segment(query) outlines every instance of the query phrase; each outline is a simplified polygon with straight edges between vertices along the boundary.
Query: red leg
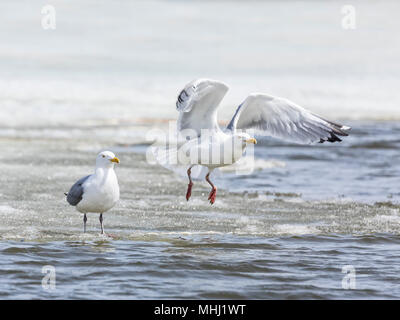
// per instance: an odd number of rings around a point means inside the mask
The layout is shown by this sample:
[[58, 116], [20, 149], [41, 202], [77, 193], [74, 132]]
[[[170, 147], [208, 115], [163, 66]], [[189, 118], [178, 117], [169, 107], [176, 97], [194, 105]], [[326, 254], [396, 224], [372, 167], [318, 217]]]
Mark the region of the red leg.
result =
[[190, 167], [187, 171], [187, 173], [189, 178], [189, 182], [187, 191], [186, 196], [186, 200], [188, 201], [191, 196], [191, 192], [193, 184], [191, 178], [191, 168], [193, 167]]
[[208, 200], [210, 200], [210, 203], [213, 204], [215, 203], [216, 197], [217, 188], [214, 185], [209, 179], [209, 176], [211, 172], [210, 172], [206, 175], [206, 179], [208, 183], [212, 186], [212, 189], [209, 195]]

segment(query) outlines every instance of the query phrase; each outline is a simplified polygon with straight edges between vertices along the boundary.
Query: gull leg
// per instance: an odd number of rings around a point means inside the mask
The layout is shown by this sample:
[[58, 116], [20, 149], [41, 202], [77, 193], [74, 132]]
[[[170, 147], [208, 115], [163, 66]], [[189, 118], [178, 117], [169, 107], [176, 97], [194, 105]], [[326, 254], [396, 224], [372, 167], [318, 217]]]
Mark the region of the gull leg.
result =
[[103, 221], [103, 217], [102, 212], [99, 217], [99, 219], [101, 226], [101, 234], [104, 234], [104, 228]]
[[188, 201], [191, 196], [191, 192], [193, 184], [191, 177], [191, 168], [194, 166], [191, 166], [187, 171], [188, 179], [189, 177], [189, 182], [186, 195], [186, 200]]
[[84, 233], [86, 233], [86, 227], [87, 217], [85, 212], [83, 219], [84, 225]]
[[211, 172], [210, 170], [206, 176], [206, 181], [211, 185], [212, 189], [209, 195], [208, 200], [210, 200], [210, 203], [213, 204], [214, 204], [214, 203], [216, 199], [216, 195], [217, 189], [211, 181], [210, 182], [209, 176]]
[[115, 239], [118, 237], [112, 234], [106, 234], [104, 231], [103, 216], [102, 212], [99, 217], [99, 219], [101, 226], [101, 234], [103, 235], [107, 235], [105, 236], [110, 237], [114, 239]]

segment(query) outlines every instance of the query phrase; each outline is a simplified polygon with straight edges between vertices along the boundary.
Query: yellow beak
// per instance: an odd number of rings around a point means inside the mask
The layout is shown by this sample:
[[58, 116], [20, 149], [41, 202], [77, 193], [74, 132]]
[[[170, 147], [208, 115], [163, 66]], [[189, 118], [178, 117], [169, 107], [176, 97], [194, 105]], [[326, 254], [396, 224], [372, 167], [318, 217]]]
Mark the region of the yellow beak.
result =
[[120, 161], [117, 157], [115, 157], [109, 161], [112, 161], [110, 162], [118, 163], [119, 165]]
[[257, 144], [257, 140], [254, 138], [249, 139], [245, 140], [246, 143], [250, 143]]

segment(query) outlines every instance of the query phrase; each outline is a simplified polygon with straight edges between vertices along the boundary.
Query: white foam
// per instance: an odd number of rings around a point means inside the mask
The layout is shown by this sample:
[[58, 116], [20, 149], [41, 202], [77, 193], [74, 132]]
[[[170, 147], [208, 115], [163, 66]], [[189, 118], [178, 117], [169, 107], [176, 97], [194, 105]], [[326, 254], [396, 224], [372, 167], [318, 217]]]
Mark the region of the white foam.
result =
[[238, 161], [232, 165], [220, 168], [221, 171], [226, 172], [249, 172], [267, 169], [278, 168], [286, 168], [286, 163], [282, 161], [274, 160], [272, 159], [268, 160], [257, 158], [253, 158], [249, 156], [244, 156]]
[[321, 232], [314, 226], [307, 225], [289, 224], [279, 224], [281, 225], [277, 225], [274, 227], [274, 231], [279, 235], [297, 235], [316, 234]]

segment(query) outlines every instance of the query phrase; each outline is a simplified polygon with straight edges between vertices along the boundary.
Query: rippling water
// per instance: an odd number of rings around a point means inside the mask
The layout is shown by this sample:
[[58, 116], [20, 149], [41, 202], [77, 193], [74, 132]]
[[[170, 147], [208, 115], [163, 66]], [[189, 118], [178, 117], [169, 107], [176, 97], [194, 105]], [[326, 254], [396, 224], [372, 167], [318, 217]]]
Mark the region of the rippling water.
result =
[[[400, 53], [398, 1], [353, 1], [359, 18], [356, 30], [346, 31], [340, 26], [342, 1], [206, 1], [71, 1], [57, 4], [57, 30], [44, 32], [39, 25], [42, 2], [5, 0], [0, 15], [0, 106], [0, 297], [5, 299], [58, 298], [76, 299], [85, 298], [202, 298], [313, 299], [400, 298], [400, 228], [399, 155], [400, 139], [398, 83], [400, 72], [397, 61]], [[233, 87], [222, 103], [221, 120], [227, 122], [237, 106], [251, 91], [261, 91], [286, 97], [326, 117], [353, 127], [351, 135], [339, 144], [300, 146], [257, 137], [253, 173], [243, 176], [228, 168], [214, 178], [218, 188], [217, 202], [211, 207], [207, 200], [209, 185], [203, 181], [196, 182], [189, 203], [184, 199], [188, 180], [159, 166], [147, 163], [145, 154], [149, 143], [145, 133], [154, 128], [168, 130], [168, 120], [177, 117], [174, 106], [177, 93], [186, 82], [200, 76], [222, 79]], [[100, 236], [98, 215], [88, 215], [88, 233], [83, 234], [82, 216], [66, 203], [64, 194], [75, 181], [93, 170], [95, 154], [102, 149], [112, 149], [122, 161], [117, 169], [121, 190], [121, 201], [105, 217], [105, 228], [113, 237]], [[43, 266], [55, 267], [56, 288], [49, 291], [42, 288]], [[355, 289], [342, 289], [346, 265], [355, 271]], [[249, 162], [244, 162], [238, 169], [248, 169]]]
[[[228, 234], [210, 234], [179, 237], [156, 235], [130, 241], [108, 241], [104, 240], [52, 242], [4, 242], [0, 244], [1, 263], [0, 274], [3, 280], [0, 292], [1, 297], [23, 298], [106, 299], [173, 299], [177, 298], [194, 299], [249, 299], [361, 299], [366, 298], [391, 299], [400, 297], [399, 279], [400, 237], [395, 235], [381, 234], [370, 236], [314, 235], [276, 238], [251, 237]], [[41, 288], [42, 266], [51, 264], [56, 268], [56, 289], [46, 290]], [[342, 289], [342, 267], [350, 264], [356, 269], [356, 290], [346, 290]]]

